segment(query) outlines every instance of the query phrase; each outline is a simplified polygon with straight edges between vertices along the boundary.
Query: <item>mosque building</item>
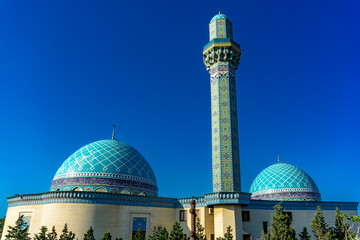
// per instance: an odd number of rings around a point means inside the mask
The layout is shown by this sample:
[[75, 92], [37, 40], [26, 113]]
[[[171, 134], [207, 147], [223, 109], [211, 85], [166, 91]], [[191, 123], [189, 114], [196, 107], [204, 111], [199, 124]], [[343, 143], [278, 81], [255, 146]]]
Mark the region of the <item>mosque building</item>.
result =
[[203, 55], [204, 63], [210, 74], [211, 94], [212, 152], [213, 191], [200, 197], [174, 198], [159, 197], [156, 177], [149, 163], [136, 149], [124, 143], [114, 139], [96, 141], [81, 148], [66, 159], [55, 174], [49, 192], [8, 197], [8, 207], [4, 231], [5, 233], [22, 214], [29, 225], [29, 233], [33, 236], [44, 225], [50, 228], [54, 225], [59, 232], [66, 222], [79, 239], [92, 226], [95, 230], [95, 239], [100, 239], [105, 232], [110, 231], [112, 236], [132, 239], [133, 233], [140, 228], [145, 234], [146, 238], [151, 234], [153, 227], [170, 229], [177, 220], [187, 235], [190, 230], [190, 217], [189, 210], [191, 200], [196, 200], [196, 214], [204, 228], [207, 239], [211, 240], [224, 235], [228, 226], [232, 226], [234, 239], [259, 239], [262, 230], [266, 231], [270, 225], [274, 206], [282, 200], [282, 206], [293, 219], [293, 226], [298, 234], [305, 225], [308, 229], [318, 205], [322, 208], [326, 221], [333, 224], [336, 208], [351, 215], [357, 215], [358, 202], [336, 202], [322, 201], [321, 194], [314, 180], [303, 170], [290, 164], [279, 162], [268, 167], [259, 173], [253, 182], [249, 192], [242, 192], [240, 178], [239, 146], [235, 81], [235, 72], [240, 62], [241, 51], [240, 45], [233, 40], [232, 24], [227, 16], [219, 13], [210, 20], [210, 42], [204, 46]]

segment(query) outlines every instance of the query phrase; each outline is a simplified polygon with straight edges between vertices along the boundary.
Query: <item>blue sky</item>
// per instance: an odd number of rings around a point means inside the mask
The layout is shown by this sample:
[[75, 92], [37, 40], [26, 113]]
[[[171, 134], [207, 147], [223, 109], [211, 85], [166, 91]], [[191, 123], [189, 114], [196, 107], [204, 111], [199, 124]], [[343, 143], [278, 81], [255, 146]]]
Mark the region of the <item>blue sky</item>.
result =
[[[212, 191], [209, 75], [202, 62], [202, 48], [208, 41], [208, 22], [220, 10], [233, 22], [234, 39], [242, 46], [242, 56], [237, 75], [237, 90], [242, 188], [246, 193], [259, 172], [277, 161], [276, 152], [280, 152], [281, 161], [296, 165], [307, 172], [316, 182], [325, 201], [360, 201], [359, 181], [360, 153], [360, 67], [360, 21], [358, 1], [267, 1], [125, 1], [0, 1], [0, 144], [1, 148], [0, 215], [6, 215], [6, 198], [15, 194], [38, 193], [48, 191], [54, 174], [63, 161], [79, 148], [93, 141], [110, 138], [114, 122], [117, 126], [117, 139], [131, 145], [141, 152], [151, 165], [157, 177], [160, 196], [173, 197], [199, 196]], [[189, 177], [192, 168], [195, 178]]]

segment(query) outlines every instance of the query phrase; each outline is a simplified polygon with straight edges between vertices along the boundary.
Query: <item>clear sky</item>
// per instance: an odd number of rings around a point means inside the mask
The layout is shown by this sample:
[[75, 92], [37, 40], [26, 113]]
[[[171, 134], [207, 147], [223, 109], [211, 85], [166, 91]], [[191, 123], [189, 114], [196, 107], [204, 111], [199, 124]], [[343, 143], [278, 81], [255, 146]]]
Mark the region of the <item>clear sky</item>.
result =
[[234, 38], [242, 47], [241, 63], [237, 72], [237, 90], [242, 188], [246, 193], [259, 172], [277, 161], [276, 152], [280, 152], [281, 161], [296, 165], [305, 171], [315, 180], [325, 201], [360, 201], [359, 171], [360, 163], [360, 30], [360, 1], [350, 1], [188, 1], [0, 1], [0, 177], [0, 216], [6, 215], [6, 198], [15, 194], [48, 192], [54, 174], [63, 161], [79, 148], [93, 141], [111, 138], [112, 124], [117, 124], [117, 139], [131, 145], [141, 152], [151, 165], [157, 177], [160, 196], [171, 197], [199, 196], [212, 191], [211, 161], [210, 94], [209, 75], [202, 62], [202, 48], [208, 41], [208, 25], [211, 18], [220, 10], [229, 17], [233, 24]]

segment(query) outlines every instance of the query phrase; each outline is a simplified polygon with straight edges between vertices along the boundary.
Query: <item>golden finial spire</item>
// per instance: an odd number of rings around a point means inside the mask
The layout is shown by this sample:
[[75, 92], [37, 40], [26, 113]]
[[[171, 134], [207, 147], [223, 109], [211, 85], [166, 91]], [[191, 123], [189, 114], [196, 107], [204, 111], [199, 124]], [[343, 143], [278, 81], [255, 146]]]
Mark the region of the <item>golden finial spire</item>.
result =
[[221, 14], [221, 11], [219, 9], [219, 14]]
[[112, 140], [114, 140], [115, 136], [115, 131], [116, 125], [114, 124], [112, 124], [113, 128], [112, 136]]
[[279, 152], [277, 152], [278, 158], [278, 162], [280, 162]]

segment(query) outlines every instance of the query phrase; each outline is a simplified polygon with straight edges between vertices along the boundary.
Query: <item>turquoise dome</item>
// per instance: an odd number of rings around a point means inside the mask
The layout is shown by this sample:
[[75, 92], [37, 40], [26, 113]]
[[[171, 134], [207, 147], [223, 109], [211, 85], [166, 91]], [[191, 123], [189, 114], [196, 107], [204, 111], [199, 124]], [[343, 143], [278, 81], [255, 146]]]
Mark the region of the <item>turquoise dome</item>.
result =
[[56, 173], [51, 186], [52, 191], [70, 190], [89, 191], [97, 191], [146, 195], [157, 195], [157, 185], [155, 175], [150, 165], [140, 153], [132, 147], [126, 144], [116, 140], [101, 140], [89, 144], [81, 148], [64, 161]]
[[228, 19], [229, 21], [229, 18], [224, 14], [218, 13], [220, 14], [215, 15], [211, 20], [210, 22], [212, 22], [217, 19]]
[[321, 201], [321, 195], [319, 191], [317, 186], [311, 177], [305, 172], [299, 168], [290, 164], [284, 163], [277, 163], [270, 166], [265, 169], [257, 176], [252, 184], [250, 189], [250, 193], [252, 193], [252, 199], [264, 200], [287, 201]]

